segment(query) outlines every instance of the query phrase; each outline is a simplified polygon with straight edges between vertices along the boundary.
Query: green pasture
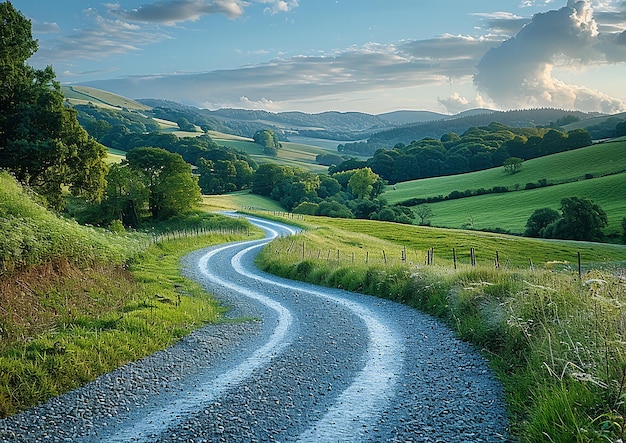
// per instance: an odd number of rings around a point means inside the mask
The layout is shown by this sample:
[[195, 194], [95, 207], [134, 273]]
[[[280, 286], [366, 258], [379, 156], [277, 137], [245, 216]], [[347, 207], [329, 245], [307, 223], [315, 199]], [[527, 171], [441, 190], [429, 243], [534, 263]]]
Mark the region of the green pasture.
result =
[[[470, 251], [474, 247], [477, 264], [492, 265], [495, 261], [497, 252], [501, 265], [507, 264], [512, 267], [529, 267], [532, 260], [533, 266], [545, 267], [577, 265], [578, 253], [581, 253], [581, 260], [585, 266], [594, 267], [626, 262], [626, 246], [601, 243], [536, 239], [485, 232], [416, 226], [376, 221], [308, 216], [298, 223], [308, 229], [306, 237], [315, 236], [315, 243], [305, 247], [309, 254], [316, 256], [337, 258], [337, 245], [341, 243], [339, 255], [346, 261], [351, 261], [354, 253], [354, 260], [361, 263], [367, 261], [380, 263], [384, 257], [397, 263], [402, 257], [403, 248], [407, 247], [407, 260], [413, 263], [422, 264], [426, 263], [427, 251], [434, 247], [435, 263], [449, 267], [453, 266], [453, 249], [459, 264], [470, 264]], [[322, 239], [326, 237], [329, 239], [326, 245]], [[297, 253], [302, 253], [301, 246]]]
[[523, 189], [527, 183], [536, 183], [540, 180], [545, 179], [550, 183], [572, 181], [583, 179], [587, 173], [597, 177], [626, 171], [626, 142], [621, 141], [594, 145], [588, 147], [525, 161], [520, 171], [514, 174], [507, 173], [503, 167], [463, 174], [410, 181], [399, 183], [393, 186], [388, 186], [384, 195], [390, 204], [401, 202], [413, 198], [423, 198], [449, 195], [453, 191], [464, 191], [468, 189], [490, 189], [496, 186], [501, 186], [513, 189], [518, 185], [519, 189]]
[[203, 203], [207, 210], [254, 210], [283, 212], [285, 210], [277, 202], [267, 197], [262, 196], [250, 193], [249, 190], [235, 192], [219, 195], [207, 195], [203, 196]]
[[443, 226], [453, 228], [467, 227], [472, 229], [491, 230], [498, 228], [515, 233], [522, 233], [525, 229], [526, 221], [536, 209], [547, 207], [559, 210], [561, 199], [574, 196], [589, 198], [607, 213], [609, 223], [604, 232], [608, 235], [622, 235], [621, 221], [626, 215], [626, 173], [530, 190], [497, 194], [489, 194], [445, 201], [429, 204], [433, 214], [430, 220], [433, 226]]
[[128, 98], [115, 94], [98, 89], [84, 86], [64, 86], [62, 89], [65, 97], [70, 100], [77, 100], [85, 104], [90, 102], [95, 105], [116, 108], [125, 108], [131, 110], [150, 110], [151, 108], [147, 106]]
[[282, 142], [282, 148], [278, 150], [278, 157], [269, 157], [264, 154], [261, 146], [250, 139], [234, 138], [227, 139], [214, 139], [216, 143], [233, 149], [242, 151], [250, 155], [256, 161], [261, 164], [270, 162], [288, 166], [297, 167], [316, 173], [327, 173], [328, 167], [316, 163], [315, 158], [317, 154], [328, 152], [322, 148], [308, 145], [286, 142]]

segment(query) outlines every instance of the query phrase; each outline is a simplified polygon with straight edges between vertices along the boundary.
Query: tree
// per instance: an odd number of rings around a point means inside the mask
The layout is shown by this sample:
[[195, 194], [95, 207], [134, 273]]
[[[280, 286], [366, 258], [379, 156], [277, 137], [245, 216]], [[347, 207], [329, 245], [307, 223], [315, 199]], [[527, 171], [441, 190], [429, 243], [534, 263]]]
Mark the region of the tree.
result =
[[431, 218], [433, 214], [432, 210], [430, 206], [426, 204], [421, 204], [416, 207], [415, 214], [419, 217], [420, 221], [420, 225], [426, 225], [429, 218], [430, 219]]
[[359, 199], [369, 198], [374, 188], [374, 185], [380, 177], [376, 174], [368, 167], [362, 168], [353, 173], [348, 183], [348, 187], [356, 198]]
[[560, 215], [559, 212], [551, 208], [547, 208], [536, 209], [527, 221], [525, 226], [526, 228], [524, 235], [530, 237], [544, 237], [545, 229], [551, 224], [560, 219]]
[[0, 110], [0, 166], [11, 171], [20, 182], [33, 188], [47, 199], [48, 203], [55, 208], [60, 208], [64, 205], [63, 190], [67, 185], [74, 195], [81, 195], [92, 201], [98, 201], [104, 192], [106, 168], [103, 160], [106, 155], [106, 149], [89, 137], [85, 130], [78, 124], [75, 111], [65, 108], [60, 85], [55, 79], [55, 74], [50, 66], [38, 71], [25, 63], [37, 50], [37, 41], [32, 38], [31, 23], [7, 1], [0, 5]]
[[503, 166], [505, 171], [511, 174], [518, 172], [521, 168], [524, 160], [520, 158], [516, 157], [509, 157], [504, 161]]
[[600, 207], [588, 198], [574, 197], [561, 199], [561, 207], [562, 217], [545, 228], [545, 237], [589, 241], [598, 241], [602, 239], [603, 235], [602, 229], [608, 224], [607, 214]]
[[185, 162], [179, 154], [172, 153], [160, 148], [143, 147], [134, 149], [128, 152], [127, 157], [128, 165], [143, 177], [145, 185], [149, 191], [149, 209], [154, 219], [166, 219], [191, 209], [202, 200], [197, 178], [191, 175], [191, 166]]
[[264, 130], [259, 130], [254, 134], [253, 139], [257, 144], [259, 144], [265, 148], [269, 148], [280, 149], [280, 143], [278, 138], [274, 131], [266, 129]]

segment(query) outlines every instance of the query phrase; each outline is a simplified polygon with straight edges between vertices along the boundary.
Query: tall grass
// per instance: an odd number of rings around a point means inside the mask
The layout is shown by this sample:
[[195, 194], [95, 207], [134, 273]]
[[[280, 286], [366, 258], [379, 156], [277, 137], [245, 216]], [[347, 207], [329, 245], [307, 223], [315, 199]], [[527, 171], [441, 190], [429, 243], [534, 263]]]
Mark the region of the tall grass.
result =
[[370, 260], [366, 264], [362, 254], [353, 263], [351, 251], [370, 246], [392, 248], [394, 243], [383, 243], [373, 235], [385, 230], [372, 228], [371, 235], [351, 233], [335, 225], [331, 228], [312, 229], [294, 238], [276, 239], [258, 257], [258, 264], [268, 271], [288, 277], [375, 295], [409, 305], [441, 318], [463, 339], [474, 343], [488, 358], [504, 386], [514, 433], [523, 442], [595, 442], [618, 441], [622, 436], [625, 423], [626, 375], [626, 310], [626, 279], [623, 271], [589, 271], [580, 278], [577, 272], [565, 271], [556, 272], [543, 266], [531, 270], [526, 267], [495, 268], [492, 264], [479, 264], [474, 267], [463, 263], [454, 268], [451, 261], [441, 260], [433, 265], [396, 259], [392, 261]]
[[165, 347], [204, 323], [218, 321], [223, 310], [199, 286], [181, 277], [178, 260], [186, 253], [204, 246], [259, 235], [247, 222], [219, 215], [197, 213], [155, 227], [154, 232], [184, 231], [186, 235], [170, 235], [174, 240], [154, 242], [156, 236], [138, 233], [126, 234], [120, 225], [119, 234], [82, 226], [49, 212], [7, 174], [0, 173], [0, 322], [0, 418], [15, 413], [82, 384], [127, 362], [138, 359]]

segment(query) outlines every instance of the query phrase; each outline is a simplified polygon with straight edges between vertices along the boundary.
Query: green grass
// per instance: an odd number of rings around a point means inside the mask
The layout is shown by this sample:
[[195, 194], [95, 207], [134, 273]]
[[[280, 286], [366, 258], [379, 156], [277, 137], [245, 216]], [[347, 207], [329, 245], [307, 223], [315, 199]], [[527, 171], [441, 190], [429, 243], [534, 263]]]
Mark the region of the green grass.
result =
[[203, 202], [205, 206], [211, 210], [259, 210], [284, 212], [284, 210], [278, 202], [267, 197], [262, 196], [250, 193], [251, 192], [246, 190], [220, 195], [207, 195], [203, 196]]
[[[21, 273], [19, 280], [4, 280], [2, 306], [22, 315], [3, 320], [0, 326], [4, 337], [0, 343], [0, 418], [33, 406], [61, 393], [77, 387], [128, 362], [142, 358], [170, 345], [193, 330], [209, 322], [219, 321], [224, 311], [200, 286], [180, 276], [179, 259], [186, 253], [207, 245], [242, 239], [241, 235], [211, 235], [179, 239], [155, 244], [136, 257], [129, 273], [123, 269], [96, 266], [86, 270], [69, 267], [62, 272], [49, 272], [47, 283], [28, 273]], [[24, 307], [24, 301], [10, 295], [27, 286], [30, 303]], [[33, 274], [39, 274], [43, 268], [38, 268]]]
[[137, 110], [142, 111], [151, 109], [151, 107], [142, 104], [131, 99], [98, 89], [84, 86], [63, 86], [63, 93], [66, 99], [83, 104], [91, 103], [95, 105], [116, 108], [125, 108], [131, 110]]
[[317, 154], [329, 152], [327, 150], [315, 146], [286, 142], [282, 142], [282, 148], [278, 150], [278, 157], [269, 157], [264, 154], [261, 146], [250, 139], [234, 138], [227, 138], [225, 139], [214, 139], [217, 144], [225, 146], [242, 151], [248, 154], [260, 164], [270, 162], [288, 166], [297, 167], [316, 173], [326, 173], [329, 168], [316, 163], [315, 158]]
[[607, 214], [609, 223], [605, 230], [606, 235], [620, 238], [622, 232], [621, 221], [626, 215], [626, 204], [622, 190], [626, 188], [626, 173], [623, 173], [590, 180], [586, 180], [531, 190], [498, 194], [490, 194], [428, 204], [434, 213], [431, 219], [431, 225], [454, 228], [468, 227], [480, 230], [492, 230], [499, 228], [518, 234], [524, 233], [526, 221], [536, 209], [547, 207], [559, 210], [561, 199], [572, 196], [587, 197], [600, 206]]
[[[435, 262], [453, 268], [453, 248], [458, 264], [470, 264], [470, 248], [474, 248], [477, 263], [488, 266], [493, 264], [497, 254], [502, 267], [508, 262], [510, 268], [529, 269], [531, 260], [534, 266], [548, 269], [561, 268], [577, 269], [578, 253], [580, 253], [583, 268], [610, 267], [616, 264], [626, 265], [626, 245], [617, 245], [601, 243], [536, 239], [484, 232], [426, 227], [375, 221], [307, 216], [297, 221], [299, 225], [308, 229], [305, 239], [311, 236], [316, 236], [316, 240], [309, 245], [305, 244], [306, 257], [329, 257], [336, 257], [339, 248], [340, 256], [351, 261], [353, 254], [356, 262], [365, 262], [367, 257], [371, 263], [383, 263], [383, 249], [389, 262], [397, 262], [401, 259], [403, 248], [407, 247], [407, 261], [416, 265], [423, 265], [426, 261], [428, 249], [434, 248]], [[294, 243], [295, 258], [302, 257], [302, 243]], [[327, 237], [330, 239], [327, 245], [321, 240]], [[341, 243], [341, 247], [337, 247], [337, 243]]]
[[404, 182], [388, 187], [384, 195], [388, 202], [392, 204], [415, 198], [435, 197], [440, 195], [445, 196], [454, 191], [472, 190], [481, 188], [490, 189], [496, 186], [503, 186], [513, 189], [517, 183], [520, 189], [524, 189], [526, 183], [536, 183], [542, 179], [546, 179], [548, 183], [572, 181], [583, 179], [587, 173], [597, 177], [626, 171], [626, 142], [618, 142], [598, 144], [588, 147], [530, 160], [524, 162], [520, 171], [514, 174], [509, 174], [501, 167], [464, 174], [440, 177]]
[[186, 253], [204, 246], [247, 238], [256, 238], [262, 234], [244, 221], [215, 214], [194, 213], [157, 227], [157, 231], [185, 231], [200, 232], [197, 228], [207, 228], [202, 235], [169, 236], [176, 239], [155, 243], [152, 235], [137, 233], [117, 234], [104, 230], [81, 226], [46, 210], [8, 174], [0, 172], [0, 348], [0, 418], [28, 408], [89, 381], [125, 363], [141, 358], [167, 346], [201, 325], [219, 320], [223, 310], [197, 285], [179, 276], [179, 259]]
[[[436, 257], [434, 266], [421, 262], [390, 260], [363, 260], [363, 250], [386, 249], [398, 257], [400, 244], [427, 245], [435, 241], [447, 247], [471, 234], [479, 251], [489, 248], [492, 241], [499, 238], [500, 247], [522, 252], [527, 256], [541, 255], [541, 246], [552, 250], [554, 256], [566, 257], [585, 245], [568, 242], [546, 242], [462, 232], [419, 228], [368, 221], [308, 218], [298, 222], [309, 229], [298, 236], [274, 240], [262, 252], [256, 261], [264, 270], [287, 277], [379, 296], [409, 305], [441, 318], [459, 337], [472, 343], [484, 353], [503, 385], [514, 436], [521, 442], [552, 442], [559, 443], [620, 441], [626, 421], [626, 344], [623, 339], [623, 325], [626, 290], [623, 277], [623, 261], [608, 267], [622, 266], [622, 272], [591, 270], [580, 278], [575, 270], [554, 271], [549, 263], [530, 271], [527, 266], [496, 269], [492, 264], [483, 262], [474, 267], [466, 263], [453, 267], [451, 261]], [[599, 245], [592, 259], [623, 260], [625, 248]], [[358, 260], [352, 260], [353, 251], [359, 252]]]

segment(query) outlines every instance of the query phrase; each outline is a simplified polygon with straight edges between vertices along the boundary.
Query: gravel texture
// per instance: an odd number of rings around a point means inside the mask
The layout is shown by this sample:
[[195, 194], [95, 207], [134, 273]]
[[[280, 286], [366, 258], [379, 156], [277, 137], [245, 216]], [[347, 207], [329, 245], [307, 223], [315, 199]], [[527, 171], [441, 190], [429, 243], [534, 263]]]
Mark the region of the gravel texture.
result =
[[[455, 338], [447, 328], [434, 319], [405, 306], [377, 298], [285, 280], [261, 272], [253, 266], [253, 257], [265, 240], [210, 247], [188, 255], [183, 262], [186, 275], [200, 282], [230, 308], [228, 321], [197, 330], [172, 347], [103, 376], [92, 383], [18, 415], [0, 421], [0, 442], [289, 442], [295, 441], [356, 442], [511, 442], [501, 387], [475, 349]], [[270, 235], [285, 235], [295, 232], [272, 222], [260, 222]]]

